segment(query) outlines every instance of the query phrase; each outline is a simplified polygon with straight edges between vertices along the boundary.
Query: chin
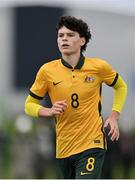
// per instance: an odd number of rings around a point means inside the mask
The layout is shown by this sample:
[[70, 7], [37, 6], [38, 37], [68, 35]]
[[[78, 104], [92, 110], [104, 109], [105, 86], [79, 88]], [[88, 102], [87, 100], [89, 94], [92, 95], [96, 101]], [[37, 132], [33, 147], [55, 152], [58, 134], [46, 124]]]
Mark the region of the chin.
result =
[[61, 53], [66, 55], [70, 55], [73, 54], [73, 51], [67, 50], [62, 50]]

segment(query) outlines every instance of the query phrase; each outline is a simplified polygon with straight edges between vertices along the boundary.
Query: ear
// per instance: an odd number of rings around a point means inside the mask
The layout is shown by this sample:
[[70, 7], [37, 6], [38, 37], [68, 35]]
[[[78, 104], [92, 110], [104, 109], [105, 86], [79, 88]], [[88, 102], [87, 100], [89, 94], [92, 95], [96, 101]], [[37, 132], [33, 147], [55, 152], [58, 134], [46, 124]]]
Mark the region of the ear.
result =
[[86, 39], [83, 37], [81, 37], [81, 46], [82, 46], [86, 43]]

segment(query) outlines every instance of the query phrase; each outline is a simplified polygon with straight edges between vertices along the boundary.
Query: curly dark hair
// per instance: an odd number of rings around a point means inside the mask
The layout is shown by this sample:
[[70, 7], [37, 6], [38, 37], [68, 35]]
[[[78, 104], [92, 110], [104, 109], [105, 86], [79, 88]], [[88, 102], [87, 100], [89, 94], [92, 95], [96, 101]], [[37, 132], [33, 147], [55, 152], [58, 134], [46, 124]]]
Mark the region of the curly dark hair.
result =
[[90, 30], [88, 26], [82, 19], [78, 19], [72, 16], [61, 16], [58, 21], [57, 25], [56, 26], [56, 31], [58, 32], [59, 29], [64, 26], [69, 29], [73, 31], [75, 31], [79, 33], [80, 37], [84, 37], [86, 41], [84, 45], [81, 48], [81, 52], [85, 51], [87, 46], [87, 44], [91, 38], [91, 34]]

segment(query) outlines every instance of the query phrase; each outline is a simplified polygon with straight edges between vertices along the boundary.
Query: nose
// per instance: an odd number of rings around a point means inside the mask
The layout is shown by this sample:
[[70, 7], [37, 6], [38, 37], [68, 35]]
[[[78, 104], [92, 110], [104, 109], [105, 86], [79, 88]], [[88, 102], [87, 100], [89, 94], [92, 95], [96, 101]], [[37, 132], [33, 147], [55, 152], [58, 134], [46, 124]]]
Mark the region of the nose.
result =
[[68, 40], [67, 35], [64, 35], [62, 39], [62, 41], [67, 41]]

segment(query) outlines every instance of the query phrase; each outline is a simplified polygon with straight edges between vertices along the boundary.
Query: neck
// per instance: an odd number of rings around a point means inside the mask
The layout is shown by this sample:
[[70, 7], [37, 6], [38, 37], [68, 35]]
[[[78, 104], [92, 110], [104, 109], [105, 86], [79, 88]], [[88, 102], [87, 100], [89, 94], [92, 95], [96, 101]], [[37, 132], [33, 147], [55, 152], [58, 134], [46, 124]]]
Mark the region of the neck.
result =
[[80, 53], [76, 54], [66, 55], [64, 54], [63, 53], [62, 58], [73, 67], [75, 67], [77, 64], [80, 58]]

